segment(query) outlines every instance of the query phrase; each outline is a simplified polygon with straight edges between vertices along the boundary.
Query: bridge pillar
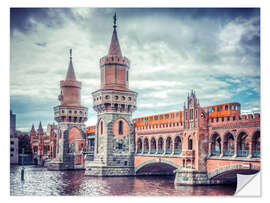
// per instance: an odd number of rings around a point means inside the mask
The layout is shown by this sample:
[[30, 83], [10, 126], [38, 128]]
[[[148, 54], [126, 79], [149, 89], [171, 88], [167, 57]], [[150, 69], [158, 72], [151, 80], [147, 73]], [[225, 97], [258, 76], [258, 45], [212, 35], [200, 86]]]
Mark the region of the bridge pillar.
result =
[[210, 182], [208, 178], [207, 172], [205, 171], [199, 171], [195, 169], [177, 169], [174, 171], [176, 174], [174, 182], [175, 185], [206, 185], [210, 184]]
[[249, 151], [248, 158], [252, 158], [252, 141], [250, 141], [249, 144]]

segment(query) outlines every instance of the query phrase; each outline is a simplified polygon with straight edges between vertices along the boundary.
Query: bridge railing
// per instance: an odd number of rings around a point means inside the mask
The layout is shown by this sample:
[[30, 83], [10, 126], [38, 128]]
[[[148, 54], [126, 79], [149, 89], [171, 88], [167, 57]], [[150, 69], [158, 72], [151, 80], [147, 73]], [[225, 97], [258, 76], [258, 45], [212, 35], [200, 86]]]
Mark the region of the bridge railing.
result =
[[158, 152], [158, 154], [163, 154], [164, 152], [164, 150], [163, 149], [159, 149]]
[[221, 151], [220, 153], [220, 151], [213, 150], [215, 151], [211, 151], [211, 156], [220, 156]]
[[166, 149], [165, 155], [166, 154], [171, 154], [172, 153], [172, 149]]
[[142, 149], [137, 149], [137, 154], [141, 154], [142, 153]]
[[240, 157], [247, 157], [249, 153], [249, 151], [247, 150], [238, 150], [237, 152], [237, 156]]
[[224, 150], [223, 153], [224, 156], [233, 156], [234, 154], [234, 150]]
[[174, 152], [174, 154], [181, 154], [182, 150], [180, 149], [175, 149]]
[[256, 150], [252, 150], [252, 157], [253, 157], [255, 158], [260, 157], [260, 151]]
[[149, 149], [144, 149], [143, 154], [148, 154], [149, 153]]

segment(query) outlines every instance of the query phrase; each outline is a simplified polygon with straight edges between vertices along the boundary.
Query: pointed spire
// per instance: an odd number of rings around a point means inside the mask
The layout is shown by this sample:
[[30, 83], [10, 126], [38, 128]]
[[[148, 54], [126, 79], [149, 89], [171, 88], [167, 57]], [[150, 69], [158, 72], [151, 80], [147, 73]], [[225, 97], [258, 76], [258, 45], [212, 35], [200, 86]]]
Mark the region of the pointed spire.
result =
[[35, 128], [33, 123], [32, 125], [31, 132], [35, 132]]
[[42, 125], [40, 120], [39, 127], [38, 129], [40, 130], [41, 129], [42, 131]]
[[72, 62], [72, 49], [70, 49], [70, 61], [68, 69], [66, 76], [66, 80], [69, 80], [76, 81], [75, 73], [74, 70]]
[[108, 54], [109, 55], [113, 55], [122, 56], [120, 45], [118, 39], [116, 28], [117, 27], [116, 23], [117, 17], [116, 19], [116, 14], [115, 12], [114, 19], [114, 23], [113, 28], [114, 28], [112, 37], [110, 47]]
[[43, 133], [43, 130], [42, 125], [40, 120], [38, 131], [37, 129], [37, 134], [40, 135], [44, 134]]

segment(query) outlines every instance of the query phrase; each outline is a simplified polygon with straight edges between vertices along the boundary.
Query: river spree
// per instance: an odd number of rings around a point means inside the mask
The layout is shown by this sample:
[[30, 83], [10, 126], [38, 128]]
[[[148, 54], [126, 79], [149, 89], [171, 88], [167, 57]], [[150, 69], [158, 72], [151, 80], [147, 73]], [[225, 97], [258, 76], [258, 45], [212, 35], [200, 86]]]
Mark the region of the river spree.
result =
[[131, 196], [137, 195], [142, 196], [142, 195], [161, 196], [175, 196], [216, 195], [218, 196], [223, 195], [233, 195], [236, 189], [236, 185], [224, 186], [174, 186], [174, 177], [162, 176], [152, 176], [130, 177], [94, 177], [84, 176], [84, 171], [49, 171], [45, 168], [34, 166], [25, 166], [25, 180], [21, 182], [21, 170], [22, 166], [11, 166], [10, 171], [10, 195], [17, 196], [26, 196], [71, 195], [101, 196], [108, 195]]

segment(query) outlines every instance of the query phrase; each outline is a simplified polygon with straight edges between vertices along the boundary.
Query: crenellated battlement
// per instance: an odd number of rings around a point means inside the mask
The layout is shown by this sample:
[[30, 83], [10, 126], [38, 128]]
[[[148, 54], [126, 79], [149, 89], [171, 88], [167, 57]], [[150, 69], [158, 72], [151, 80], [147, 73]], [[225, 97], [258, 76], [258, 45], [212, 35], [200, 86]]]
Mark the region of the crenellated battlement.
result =
[[112, 65], [127, 66], [129, 69], [130, 65], [130, 62], [128, 58], [126, 57], [114, 55], [115, 56], [108, 55], [110, 56], [105, 56], [100, 59], [100, 68], [101, 68], [107, 65]]
[[252, 114], [237, 116], [228, 116], [212, 118], [209, 119], [209, 125], [222, 124], [234, 123], [245, 122], [256, 122], [260, 121], [260, 114], [258, 113], [254, 113], [256, 114]]

